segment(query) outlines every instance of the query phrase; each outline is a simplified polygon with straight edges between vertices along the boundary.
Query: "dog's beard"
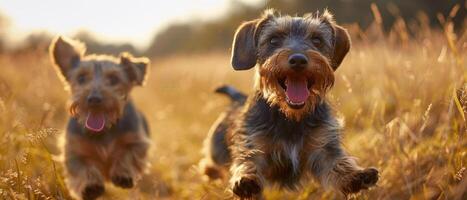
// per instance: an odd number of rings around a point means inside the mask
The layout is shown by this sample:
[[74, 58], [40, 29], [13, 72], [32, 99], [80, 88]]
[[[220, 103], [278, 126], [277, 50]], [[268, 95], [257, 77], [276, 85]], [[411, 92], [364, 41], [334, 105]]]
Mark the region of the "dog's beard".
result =
[[326, 93], [332, 86], [334, 82], [334, 76], [333, 71], [327, 59], [319, 53], [315, 51], [310, 51], [306, 52], [309, 60], [309, 66], [302, 71], [296, 72], [289, 68], [287, 63], [290, 52], [289, 50], [282, 50], [267, 59], [258, 69], [256, 75], [256, 86], [271, 106], [278, 106], [280, 111], [288, 118], [299, 122], [307, 113], [313, 112], [315, 108], [324, 98]]
[[109, 128], [116, 123], [123, 113], [122, 113], [125, 101], [114, 98], [110, 98], [105, 101], [101, 106], [94, 108], [89, 107], [85, 102], [86, 98], [76, 98], [73, 99], [69, 108], [70, 115], [78, 120], [78, 122], [93, 132], [100, 132], [104, 129]]

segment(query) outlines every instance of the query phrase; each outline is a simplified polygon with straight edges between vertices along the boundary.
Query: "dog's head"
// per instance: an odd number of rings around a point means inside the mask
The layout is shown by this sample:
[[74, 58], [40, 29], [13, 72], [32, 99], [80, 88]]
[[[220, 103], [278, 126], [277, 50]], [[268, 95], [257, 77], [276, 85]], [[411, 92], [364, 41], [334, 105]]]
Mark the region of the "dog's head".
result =
[[119, 58], [105, 55], [84, 55], [85, 51], [85, 45], [77, 41], [58, 36], [51, 44], [49, 49], [52, 62], [55, 66], [59, 75], [71, 92], [71, 100], [70, 111], [71, 115], [75, 117], [88, 129], [94, 132], [101, 132], [104, 128], [108, 128], [118, 120], [121, 116], [129, 94], [133, 87], [143, 85], [148, 73], [148, 66], [149, 60], [146, 58], [135, 58], [128, 53], [122, 53]]
[[244, 23], [237, 29], [232, 49], [232, 65], [235, 70], [249, 70], [258, 64], [256, 86], [267, 101], [272, 105], [279, 106], [280, 110], [289, 118], [298, 121], [307, 113], [313, 110], [317, 103], [323, 100], [324, 96], [334, 83], [334, 72], [339, 66], [350, 48], [350, 41], [347, 31], [335, 23], [331, 14], [327, 10], [322, 14], [310, 14], [300, 17], [282, 16], [275, 14], [273, 10], [267, 10], [263, 16], [258, 19]]

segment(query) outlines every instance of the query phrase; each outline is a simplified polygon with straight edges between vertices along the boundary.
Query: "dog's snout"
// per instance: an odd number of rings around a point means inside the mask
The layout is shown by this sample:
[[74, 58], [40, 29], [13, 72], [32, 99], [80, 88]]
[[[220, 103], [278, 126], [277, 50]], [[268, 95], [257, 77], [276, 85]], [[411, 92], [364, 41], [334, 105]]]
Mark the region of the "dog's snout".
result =
[[288, 62], [290, 67], [295, 70], [299, 70], [303, 69], [307, 66], [308, 62], [308, 58], [305, 55], [300, 53], [295, 53], [297, 54], [291, 54], [293, 55], [289, 56]]
[[92, 94], [87, 97], [87, 101], [90, 106], [97, 106], [101, 104], [103, 100], [102, 96], [96, 93], [94, 93]]

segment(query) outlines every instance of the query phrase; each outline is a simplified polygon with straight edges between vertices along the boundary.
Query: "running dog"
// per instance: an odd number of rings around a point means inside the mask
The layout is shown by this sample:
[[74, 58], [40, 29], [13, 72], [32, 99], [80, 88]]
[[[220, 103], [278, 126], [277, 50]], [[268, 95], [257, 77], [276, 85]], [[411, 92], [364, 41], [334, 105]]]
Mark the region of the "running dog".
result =
[[144, 85], [148, 72], [149, 60], [145, 58], [135, 58], [128, 53], [122, 53], [119, 58], [106, 55], [85, 55], [85, 45], [77, 41], [62, 37], [57, 37], [52, 43], [49, 50], [52, 61], [60, 78], [64, 81], [66, 86], [71, 92], [70, 118], [69, 118], [65, 136], [64, 153], [64, 160], [67, 177], [67, 184], [74, 196], [81, 199], [95, 199], [105, 192], [104, 182], [109, 180], [115, 185], [122, 188], [132, 188], [140, 177], [146, 166], [146, 159], [150, 143], [148, 125], [143, 115], [135, 107], [129, 96], [133, 87]]
[[375, 185], [379, 177], [377, 168], [361, 168], [341, 147], [341, 126], [333, 115], [332, 109], [325, 100], [325, 96], [334, 83], [334, 72], [339, 66], [350, 49], [350, 39], [346, 30], [335, 23], [333, 17], [329, 12], [310, 14], [301, 17], [281, 16], [270, 10], [258, 19], [243, 23], [236, 31], [232, 49], [232, 65], [235, 70], [247, 70], [256, 66], [255, 93], [248, 97], [229, 86], [220, 88], [216, 91], [229, 95], [233, 102], [228, 111], [221, 115], [210, 131], [204, 145], [204, 158], [200, 164], [204, 173], [212, 179], [228, 176], [230, 180], [230, 189], [239, 199], [262, 198], [262, 191], [265, 185], [271, 183], [292, 190], [297, 189], [306, 178], [313, 177], [324, 185], [329, 185], [346, 195], [359, 192]]

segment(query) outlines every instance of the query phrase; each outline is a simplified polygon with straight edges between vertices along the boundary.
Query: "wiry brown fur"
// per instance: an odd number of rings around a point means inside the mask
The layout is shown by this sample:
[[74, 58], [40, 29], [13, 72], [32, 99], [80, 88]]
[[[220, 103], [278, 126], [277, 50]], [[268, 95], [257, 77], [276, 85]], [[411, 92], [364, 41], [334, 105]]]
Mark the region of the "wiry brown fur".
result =
[[[264, 15], [258, 19], [242, 24], [236, 33], [232, 50], [232, 64], [235, 70], [246, 70], [258, 65], [256, 71], [255, 93], [249, 97], [247, 101], [237, 101], [234, 97], [242, 94], [232, 88], [226, 94], [232, 98], [234, 102], [228, 112], [222, 115], [214, 125], [205, 141], [205, 156], [201, 163], [205, 174], [211, 178], [224, 177], [218, 175], [229, 172], [230, 188], [235, 195], [241, 199], [262, 198], [261, 192], [266, 184], [277, 184], [281, 187], [294, 190], [298, 189], [307, 178], [313, 177], [325, 186], [330, 186], [347, 195], [375, 185], [378, 179], [378, 171], [374, 168], [362, 168], [356, 164], [355, 159], [347, 154], [341, 147], [341, 126], [335, 118], [332, 110], [325, 99], [325, 95], [334, 83], [334, 73], [349, 50], [350, 40], [345, 29], [335, 24], [331, 14], [326, 11], [322, 15], [310, 14], [303, 17], [277, 16], [273, 11], [266, 11]], [[283, 81], [284, 77], [291, 79], [307, 80], [307, 87], [310, 93], [303, 106], [297, 107], [288, 103]], [[293, 54], [299, 54], [308, 59], [306, 65], [299, 69], [293, 67], [290, 60]], [[274, 42], [278, 38], [281, 43]], [[315, 41], [318, 36], [320, 43]]]
[[[106, 55], [85, 55], [85, 45], [79, 42], [62, 37], [57, 37], [50, 46], [51, 59], [59, 75], [71, 93], [70, 116], [64, 142], [64, 161], [67, 174], [66, 182], [72, 193], [76, 198], [85, 199], [94, 199], [100, 196], [105, 191], [104, 182], [108, 180], [117, 186], [124, 188], [131, 188], [140, 177], [147, 165], [146, 159], [148, 150], [150, 146], [149, 129], [144, 116], [134, 106], [129, 97], [130, 92], [134, 86], [143, 85], [147, 74], [148, 58], [135, 58], [127, 53], [122, 53], [119, 58]], [[89, 113], [101, 113], [105, 116], [106, 122], [104, 130], [98, 133], [88, 130], [84, 124]], [[90, 103], [90, 97], [101, 99], [97, 105]]]
[[[131, 84], [120, 84], [116, 87], [99, 87], [102, 94], [107, 100], [103, 106], [98, 108], [99, 109], [108, 114], [110, 122], [115, 123], [119, 116], [121, 116], [122, 109], [126, 101], [127, 95], [131, 89]], [[90, 108], [86, 105], [87, 95], [91, 93], [91, 90], [95, 89], [93, 84], [89, 84], [81, 85], [75, 81], [69, 81], [72, 96], [71, 99], [70, 112], [71, 116], [78, 118], [80, 122], [84, 122], [84, 119]], [[103, 69], [105, 75], [106, 74], [120, 77], [119, 79], [123, 80], [127, 79], [123, 71], [113, 65], [115, 64], [106, 60], [101, 61], [98, 61]], [[94, 65], [93, 61], [88, 63], [84, 63], [77, 69], [69, 73], [70, 80], [76, 80], [78, 75], [92, 76], [94, 69]], [[96, 80], [97, 81], [105, 81], [104, 79]]]
[[291, 55], [291, 51], [288, 49], [283, 49], [268, 58], [258, 69], [257, 87], [261, 90], [263, 95], [271, 105], [278, 105], [283, 113], [289, 118], [298, 121], [300, 121], [304, 114], [311, 112], [324, 97], [327, 91], [331, 88], [334, 83], [334, 76], [333, 71], [327, 59], [314, 51], [308, 51], [306, 52], [311, 61], [310, 66], [307, 71], [303, 71], [300, 75], [306, 74], [305, 76], [309, 77], [315, 82], [310, 89], [311, 96], [303, 109], [290, 109], [285, 100], [285, 92], [278, 83], [278, 79], [288, 76], [294, 76], [294, 73], [287, 69], [287, 58]]

